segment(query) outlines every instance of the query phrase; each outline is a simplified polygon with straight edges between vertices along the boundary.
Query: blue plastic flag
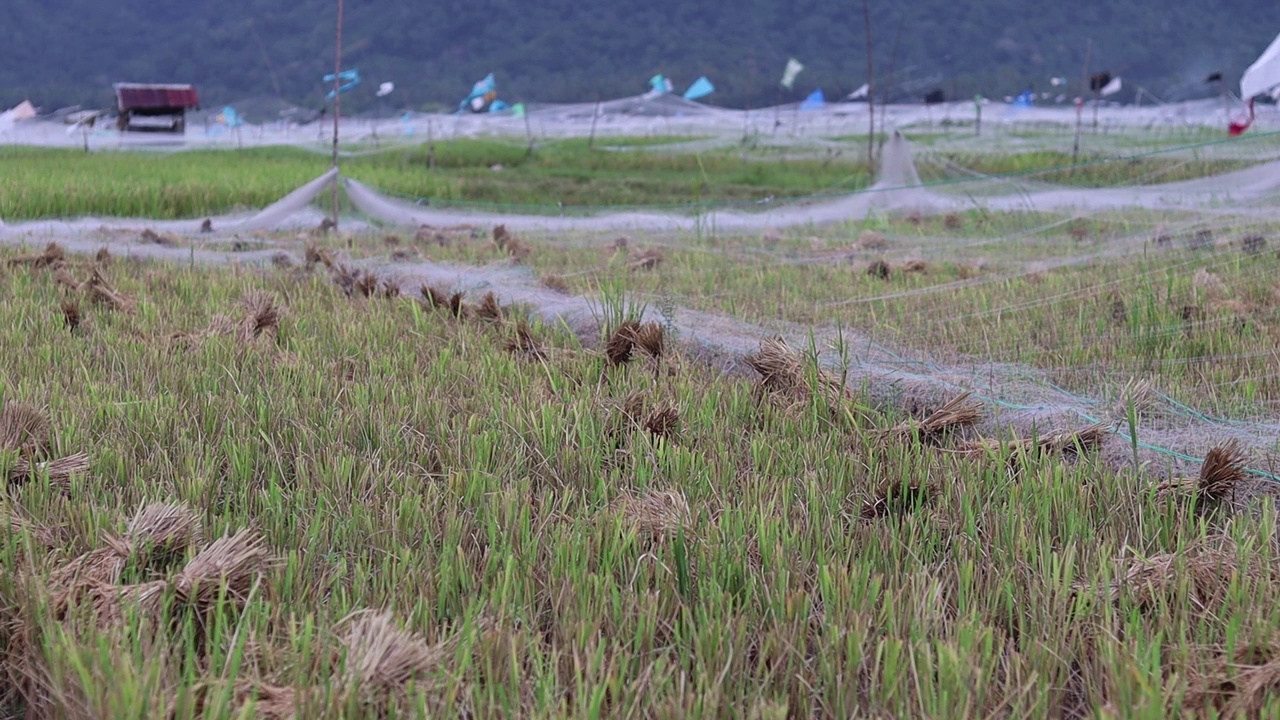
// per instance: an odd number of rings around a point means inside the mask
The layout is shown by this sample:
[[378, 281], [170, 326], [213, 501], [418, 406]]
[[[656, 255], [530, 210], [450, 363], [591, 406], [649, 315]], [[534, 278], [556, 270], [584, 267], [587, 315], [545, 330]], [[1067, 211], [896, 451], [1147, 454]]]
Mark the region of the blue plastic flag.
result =
[[822, 89], [816, 89], [800, 104], [799, 109], [803, 111], [817, 110], [823, 108], [825, 104], [825, 99]]
[[223, 123], [230, 128], [235, 128], [240, 127], [244, 124], [243, 120], [231, 106], [225, 106], [222, 110], [220, 115]]
[[695, 81], [686, 91], [683, 96], [685, 100], [694, 100], [704, 97], [713, 93], [715, 89], [710, 80], [703, 75]]
[[492, 102], [489, 107], [489, 113], [497, 113], [506, 110], [510, 107], [506, 102], [499, 99]]
[[[496, 84], [493, 72], [489, 73], [486, 77], [474, 84], [470, 92], [459, 104], [457, 113], [463, 113], [469, 106], [476, 112], [482, 111], [486, 102], [489, 102], [496, 98]], [[477, 99], [481, 99], [479, 103], [474, 103]]]
[[1013, 105], [1019, 107], [1030, 107], [1033, 105], [1035, 96], [1033, 92], [1029, 89], [1024, 91], [1015, 98]]
[[[361, 80], [358, 70], [353, 69], [340, 72], [337, 74], [336, 79], [342, 82], [336, 90], [336, 93], [345, 93], [349, 91], [360, 84]], [[328, 83], [332, 83], [335, 81], [335, 74], [324, 75], [323, 82]], [[335, 96], [335, 91], [332, 89], [327, 93], [326, 98], [332, 100]]]
[[659, 95], [669, 93], [672, 88], [671, 81], [664, 76], [660, 74], [652, 77], [649, 82], [651, 87], [652, 92]]

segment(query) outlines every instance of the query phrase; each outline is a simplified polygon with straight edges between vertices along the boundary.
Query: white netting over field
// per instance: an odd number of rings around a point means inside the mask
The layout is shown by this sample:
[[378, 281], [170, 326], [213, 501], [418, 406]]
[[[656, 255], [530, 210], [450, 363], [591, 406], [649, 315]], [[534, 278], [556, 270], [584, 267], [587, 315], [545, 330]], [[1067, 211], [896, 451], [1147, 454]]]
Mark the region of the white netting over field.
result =
[[1021, 178], [971, 175], [956, 182], [922, 184], [908, 142], [897, 132], [882, 148], [877, 182], [869, 189], [833, 199], [776, 202], [776, 208], [756, 203], [754, 212], [744, 209], [690, 208], [689, 212], [613, 211], [580, 218], [466, 209], [435, 208], [388, 197], [353, 179], [344, 179], [345, 188], [354, 205], [367, 216], [382, 223], [403, 226], [501, 222], [511, 228], [523, 230], [600, 232], [629, 230], [661, 232], [712, 229], [723, 233], [859, 220], [879, 211], [929, 213], [973, 210], [1039, 212], [1053, 211], [1086, 212], [1127, 209], [1273, 213], [1280, 185], [1280, 161], [1273, 161], [1215, 176], [1161, 184], [1098, 188], [1058, 187]]

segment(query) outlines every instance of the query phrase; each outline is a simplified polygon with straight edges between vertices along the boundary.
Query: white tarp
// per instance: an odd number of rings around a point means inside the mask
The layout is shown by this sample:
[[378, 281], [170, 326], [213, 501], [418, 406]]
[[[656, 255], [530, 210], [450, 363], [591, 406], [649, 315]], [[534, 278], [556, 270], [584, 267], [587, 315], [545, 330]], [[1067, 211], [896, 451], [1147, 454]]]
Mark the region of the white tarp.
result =
[[25, 100], [5, 113], [11, 119], [16, 121], [32, 119], [36, 117], [37, 113], [35, 108], [29, 100]]
[[0, 131], [12, 130], [16, 121], [27, 120], [32, 119], [36, 117], [36, 110], [29, 100], [25, 100], [13, 108], [0, 113]]
[[1263, 53], [1244, 73], [1241, 80], [1241, 98], [1246, 101], [1258, 95], [1265, 94], [1280, 86], [1280, 35], [1278, 35]]

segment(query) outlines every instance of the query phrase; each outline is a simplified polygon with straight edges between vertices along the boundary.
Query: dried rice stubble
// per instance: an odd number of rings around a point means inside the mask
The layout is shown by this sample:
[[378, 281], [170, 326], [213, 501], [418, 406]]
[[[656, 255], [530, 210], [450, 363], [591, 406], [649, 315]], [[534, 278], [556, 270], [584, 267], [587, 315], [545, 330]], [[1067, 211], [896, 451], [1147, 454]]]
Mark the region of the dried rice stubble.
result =
[[93, 303], [120, 312], [131, 313], [137, 305], [133, 299], [115, 290], [102, 272], [100, 268], [94, 268], [88, 279], [82, 282], [78, 290]]
[[306, 270], [312, 270], [318, 265], [322, 265], [326, 268], [331, 270], [335, 269], [336, 264], [331, 251], [326, 248], [321, 248], [314, 244], [308, 244], [305, 249], [304, 254], [304, 259]]
[[[121, 581], [124, 571], [130, 564], [154, 577], [184, 558], [190, 550], [199, 545], [203, 536], [202, 524], [197, 514], [186, 505], [161, 502], [146, 503], [136, 511], [122, 535], [109, 534], [103, 539], [104, 545], [88, 552], [55, 569], [50, 575], [49, 588], [56, 595], [60, 593], [72, 596], [87, 589], [92, 594], [98, 586], [115, 586]], [[152, 597], [145, 589], [121, 593], [122, 598]], [[100, 592], [95, 595], [99, 604], [108, 602]]]
[[1210, 657], [1206, 668], [1191, 670], [1187, 682], [1188, 688], [1183, 700], [1184, 709], [1205, 716], [1259, 718], [1280, 689], [1280, 643], [1273, 639], [1260, 642], [1243, 642], [1231, 653], [1224, 647], [1206, 649]]
[[992, 438], [979, 438], [960, 442], [952, 448], [939, 448], [941, 452], [958, 455], [973, 460], [992, 458], [1003, 459], [1006, 463], [1009, 476], [1017, 477], [1028, 460], [1052, 456], [1074, 459], [1097, 450], [1109, 432], [1109, 427], [1102, 423], [1095, 423], [1076, 431], [1059, 431], [1042, 436], [1036, 440], [1028, 438], [1014, 438], [1007, 440]]
[[757, 400], [770, 395], [784, 399], [788, 408], [808, 402], [814, 393], [814, 385], [827, 402], [836, 407], [855, 400], [853, 393], [836, 375], [812, 362], [813, 367], [812, 382], [807, 367], [810, 361], [792, 348], [780, 336], [763, 340], [758, 351], [744, 357], [743, 361], [760, 376], [756, 388]]
[[656, 269], [665, 259], [665, 253], [659, 248], [650, 248], [639, 252], [632, 256], [627, 263], [627, 268], [632, 271], [646, 271]]
[[1158, 499], [1170, 499], [1184, 505], [1192, 505], [1200, 512], [1208, 512], [1223, 506], [1234, 500], [1237, 487], [1247, 476], [1245, 465], [1247, 457], [1237, 440], [1233, 440], [1213, 448], [1207, 453], [1197, 477], [1177, 477], [1164, 480], [1156, 485], [1155, 494]]
[[30, 404], [18, 402], [7, 402], [0, 409], [0, 451], [20, 451], [30, 454], [42, 455], [50, 450], [51, 423], [45, 411]]
[[265, 336], [274, 341], [278, 338], [280, 326], [285, 313], [273, 294], [258, 290], [249, 291], [241, 302], [243, 318], [240, 324], [240, 336], [243, 341], [250, 342], [260, 337]]
[[446, 309], [450, 307], [450, 299], [449, 294], [433, 286], [427, 285], [423, 285], [420, 289], [420, 293], [428, 309]]
[[[30, 539], [40, 551], [47, 551], [54, 550], [64, 547], [67, 541], [66, 527], [47, 525], [30, 519], [18, 508], [10, 504], [0, 505], [0, 522], [7, 522], [11, 535], [24, 536]], [[41, 552], [39, 556], [43, 557], [45, 553]]]
[[652, 369], [655, 379], [659, 376], [668, 353], [665, 326], [652, 320], [640, 324], [632, 333], [634, 348], [640, 351], [646, 358]]
[[640, 327], [640, 323], [635, 320], [626, 320], [618, 326], [605, 342], [604, 355], [607, 367], [617, 367], [630, 362], [633, 356], [636, 332]]
[[906, 482], [899, 480], [890, 480], [882, 483], [872, 496], [862, 502], [859, 514], [862, 518], [868, 520], [890, 517], [900, 517], [924, 508], [931, 502], [935, 487], [928, 476], [923, 478], [913, 477]]
[[84, 453], [79, 453], [68, 456], [45, 461], [36, 461], [26, 457], [19, 457], [9, 472], [9, 481], [11, 485], [18, 485], [38, 479], [47, 479], [51, 487], [64, 491], [69, 490], [72, 478], [87, 473], [91, 465], [90, 456]]
[[90, 580], [78, 581], [65, 588], [52, 588], [50, 603], [56, 619], [67, 620], [83, 616], [76, 613], [85, 613], [99, 628], [118, 627], [135, 614], [157, 627], [165, 617], [173, 619], [187, 613], [203, 619], [222, 606], [242, 610], [262, 575], [275, 564], [260, 535], [244, 529], [234, 535], [222, 537], [204, 549], [180, 571], [169, 578], [126, 585]]
[[[235, 709], [237, 717], [249, 717], [248, 711], [251, 707], [253, 711], [251, 716], [260, 720], [292, 720], [299, 717], [299, 709], [318, 711], [319, 707], [311, 708], [309, 699], [322, 697], [321, 691], [311, 692], [309, 688], [300, 691], [292, 687], [275, 685], [258, 679], [239, 679], [230, 686], [231, 707]], [[167, 705], [166, 720], [174, 720], [181, 717], [204, 717], [210, 694], [225, 691], [226, 685], [225, 681], [205, 681], [197, 684], [185, 692], [175, 688]]]
[[36, 269], [49, 268], [55, 268], [61, 265], [66, 260], [66, 252], [61, 246], [50, 241], [42, 252], [38, 253], [12, 257], [6, 262], [10, 266], [18, 266], [25, 265]]
[[347, 650], [344, 676], [334, 678], [332, 684], [340, 688], [340, 693], [348, 698], [354, 697], [366, 709], [385, 708], [397, 701], [405, 699], [411, 689], [425, 690], [431, 687], [434, 677], [452, 653], [457, 639], [456, 635], [436, 644], [431, 644], [420, 634], [398, 627], [390, 612], [363, 612], [355, 614], [344, 643]]
[[671, 490], [667, 491], [651, 491], [641, 494], [626, 492], [609, 505], [610, 513], [621, 518], [625, 526], [652, 540], [660, 541], [673, 537], [682, 530], [687, 534], [693, 533], [693, 515], [687, 500], [682, 492]]
[[649, 412], [644, 419], [642, 424], [644, 428], [652, 437], [673, 440], [679, 435], [681, 427], [681, 419], [679, 410], [673, 406], [664, 404]]
[[78, 300], [74, 298], [66, 298], [61, 302], [60, 307], [64, 322], [65, 327], [72, 333], [79, 331], [82, 327], [84, 318]]
[[882, 441], [894, 440], [904, 443], [917, 442], [924, 445], [935, 446], [940, 444], [942, 440], [960, 430], [972, 427], [983, 419], [981, 404], [971, 399], [972, 391], [966, 391], [952, 399], [921, 421], [909, 420], [876, 432], [876, 437]]
[[226, 535], [216, 540], [199, 553], [170, 581], [180, 602], [189, 605], [204, 614], [216, 607], [220, 597], [229, 601], [238, 609], [242, 609], [254, 586], [265, 573], [277, 565], [277, 561], [270, 552], [262, 535], [254, 531], [244, 529], [232, 535]]
[[55, 459], [45, 459], [51, 448], [51, 425], [45, 411], [28, 404], [9, 402], [0, 408], [0, 453], [16, 456], [9, 467], [8, 478], [10, 484], [21, 484], [39, 478], [47, 478], [52, 486], [65, 489], [73, 477], [87, 471], [89, 467], [89, 456], [82, 453]]
[[80, 284], [66, 268], [60, 266], [54, 271], [53, 279], [55, 284], [73, 292], [78, 291]]
[[1160, 554], [1145, 558], [1131, 558], [1120, 562], [1116, 579], [1109, 586], [1096, 589], [1100, 599], [1112, 602], [1127, 598], [1144, 611], [1153, 611], [1174, 600], [1183, 587], [1196, 612], [1216, 614], [1229, 597], [1233, 584], [1270, 585], [1277, 577], [1276, 567], [1265, 567], [1258, 562], [1240, 563], [1240, 551], [1231, 539], [1223, 537], [1202, 541], [1179, 552]]
[[509, 352], [523, 358], [538, 362], [545, 362], [548, 358], [548, 351], [537, 338], [530, 327], [523, 319], [515, 323], [511, 335], [504, 340], [504, 348]]
[[475, 307], [474, 312], [475, 316], [483, 321], [498, 324], [502, 323], [504, 319], [504, 311], [496, 296], [492, 291], [487, 291]]

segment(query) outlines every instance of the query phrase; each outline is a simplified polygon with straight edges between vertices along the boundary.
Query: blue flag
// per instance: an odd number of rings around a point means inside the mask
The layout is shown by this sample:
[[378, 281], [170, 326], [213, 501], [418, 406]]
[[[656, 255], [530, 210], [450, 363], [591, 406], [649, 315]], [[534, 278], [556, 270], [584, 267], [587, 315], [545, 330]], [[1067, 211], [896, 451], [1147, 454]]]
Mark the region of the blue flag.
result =
[[[335, 78], [334, 74], [325, 75], [322, 81], [329, 84], [333, 83], [336, 79], [342, 82], [336, 90], [336, 93], [343, 93], [347, 92], [360, 84], [361, 80], [358, 69], [353, 69], [338, 73]], [[335, 90], [332, 89], [327, 93], [326, 98], [331, 100], [335, 97]]]
[[704, 97], [713, 93], [715, 89], [714, 86], [708, 78], [702, 76], [695, 81], [686, 91], [683, 96], [685, 100], [695, 100]]
[[493, 102], [496, 98], [496, 84], [493, 72], [481, 80], [475, 83], [469, 94], [459, 103], [458, 112], [461, 113], [468, 109], [474, 112], [481, 112], [485, 110], [488, 104]]
[[668, 93], [672, 91], [672, 85], [671, 80], [660, 74], [653, 76], [650, 80], [651, 92], [659, 95]]
[[815, 110], [823, 108], [825, 104], [825, 99], [822, 89], [817, 89], [808, 96], [798, 108], [803, 111]]

